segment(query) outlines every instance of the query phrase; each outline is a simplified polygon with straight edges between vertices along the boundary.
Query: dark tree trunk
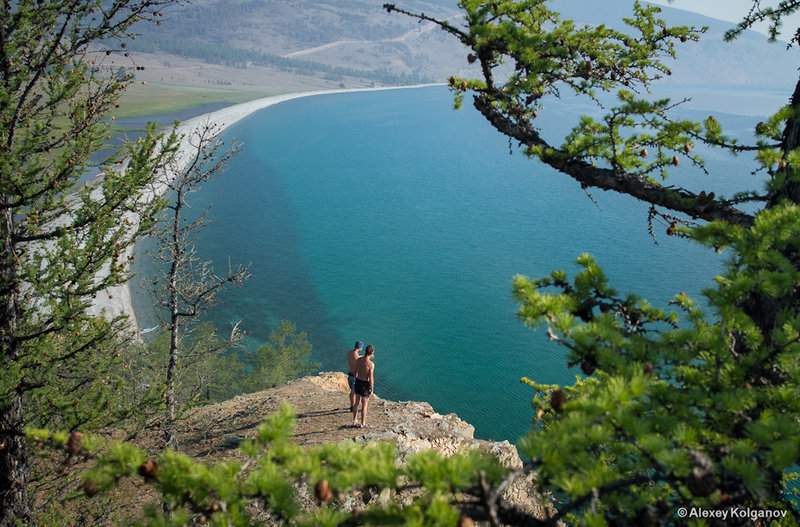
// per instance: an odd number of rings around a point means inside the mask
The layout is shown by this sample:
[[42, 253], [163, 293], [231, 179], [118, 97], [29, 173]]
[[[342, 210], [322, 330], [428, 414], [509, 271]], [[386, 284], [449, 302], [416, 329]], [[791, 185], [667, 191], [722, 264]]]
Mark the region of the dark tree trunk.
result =
[[[21, 391], [17, 391], [12, 394], [2, 394], [8, 398], [0, 408], [0, 527], [8, 527], [16, 525], [16, 520], [20, 520], [24, 526], [30, 523], [30, 513], [28, 499], [27, 470], [28, 458], [27, 445], [22, 434], [24, 423], [24, 413]], [[3, 207], [0, 217], [0, 348], [4, 367], [14, 367], [19, 354], [19, 345], [16, 341], [15, 336], [19, 314], [18, 303], [16, 258], [13, 242], [14, 218], [10, 207]], [[8, 198], [4, 196], [0, 200], [4, 203], [8, 203]]]
[[16, 525], [16, 520], [20, 520], [23, 525], [29, 525], [31, 518], [28, 502], [27, 467], [28, 456], [26, 440], [21, 434], [24, 418], [21, 396], [15, 395], [9, 404], [0, 409], [0, 527], [10, 527]]
[[[753, 290], [748, 296], [742, 299], [741, 306], [757, 325], [763, 334], [766, 343], [774, 347], [773, 338], [774, 331], [780, 323], [781, 318], [780, 313], [785, 310], [796, 313], [799, 308], [795, 292], [791, 290], [786, 290], [784, 295], [776, 298], [759, 290]], [[776, 185], [770, 192], [766, 208], [774, 207], [785, 201], [796, 204], [800, 203], [800, 170], [787, 165], [777, 169], [777, 178], [785, 178], [780, 185]], [[800, 147], [800, 120], [797, 113], [800, 109], [800, 79], [798, 79], [790, 102], [794, 115], [787, 120], [782, 136], [781, 147], [784, 158], [791, 152]], [[790, 249], [783, 254], [792, 262], [795, 268], [800, 268], [800, 257], [795, 250]], [[764, 368], [772, 368], [769, 363]]]
[[[800, 170], [795, 173], [795, 169], [787, 165], [777, 170], [779, 175], [785, 176], [785, 181], [777, 188], [770, 193], [769, 200], [766, 207], [774, 206], [783, 200], [787, 200], [793, 203], [800, 203]], [[783, 134], [781, 147], [784, 158], [793, 150], [800, 146], [800, 118], [799, 120], [796, 113], [800, 107], [800, 80], [799, 78], [790, 101], [790, 104], [794, 111], [794, 116], [789, 118], [786, 123]]]
[[180, 323], [178, 289], [178, 277], [179, 267], [184, 251], [180, 237], [180, 223], [184, 194], [183, 189], [178, 189], [175, 203], [171, 237], [173, 259], [170, 266], [169, 279], [170, 339], [170, 347], [166, 379], [166, 409], [167, 415], [165, 431], [166, 442], [167, 446], [175, 446], [175, 431], [176, 403], [175, 387], [179, 348]]
[[165, 425], [165, 440], [167, 446], [174, 446], [175, 436], [176, 401], [175, 388], [176, 375], [179, 347], [179, 323], [177, 310], [173, 308], [171, 319], [171, 334], [170, 347], [166, 379], [166, 407], [167, 417]]

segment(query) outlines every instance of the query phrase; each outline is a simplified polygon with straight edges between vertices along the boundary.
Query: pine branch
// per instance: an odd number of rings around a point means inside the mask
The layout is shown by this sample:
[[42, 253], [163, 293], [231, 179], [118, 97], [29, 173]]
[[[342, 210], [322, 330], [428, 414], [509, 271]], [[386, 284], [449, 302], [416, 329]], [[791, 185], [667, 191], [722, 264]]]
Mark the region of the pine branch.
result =
[[594, 166], [579, 160], [569, 158], [547, 143], [531, 125], [528, 121], [513, 121], [505, 116], [490, 103], [487, 95], [475, 94], [474, 105], [498, 131], [530, 147], [542, 149], [541, 160], [555, 169], [573, 178], [583, 186], [610, 190], [629, 195], [642, 201], [687, 214], [691, 217], [704, 219], [708, 221], [723, 220], [733, 224], [748, 225], [753, 221], [753, 216], [717, 201], [700, 200], [700, 195], [681, 188], [667, 188], [631, 174]]

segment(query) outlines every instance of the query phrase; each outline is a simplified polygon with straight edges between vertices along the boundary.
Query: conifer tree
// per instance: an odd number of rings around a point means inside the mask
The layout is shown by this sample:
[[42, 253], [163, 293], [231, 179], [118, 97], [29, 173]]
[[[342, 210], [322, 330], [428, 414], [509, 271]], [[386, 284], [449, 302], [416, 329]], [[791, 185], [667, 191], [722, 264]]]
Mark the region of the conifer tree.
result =
[[[516, 276], [513, 288], [523, 323], [545, 327], [549, 337], [565, 347], [569, 366], [579, 365], [586, 376], [571, 387], [547, 386], [523, 379], [536, 389], [534, 428], [522, 449], [531, 457], [541, 489], [558, 493], [566, 501], [553, 519], [593, 525], [661, 525], [678, 523], [700, 510], [719, 516], [708, 524], [748, 525], [777, 518], [783, 526], [800, 522], [796, 482], [800, 449], [800, 228], [800, 80], [788, 104], [756, 126], [752, 144], [727, 136], [713, 115], [700, 123], [674, 117], [675, 102], [649, 97], [650, 83], [670, 71], [663, 59], [676, 56], [681, 44], [701, 39], [704, 29], [669, 26], [659, 18], [660, 8], [635, 2], [624, 32], [606, 26], [580, 27], [560, 17], [545, 0], [501, 1], [461, 0], [466, 22], [462, 27], [385, 4], [386, 9], [434, 22], [469, 48], [468, 61], [480, 66], [480, 79], [449, 78], [458, 105], [470, 91], [476, 108], [498, 131], [520, 144], [528, 155], [575, 180], [582, 187], [616, 191], [650, 204], [650, 229], [659, 221], [667, 224], [666, 234], [688, 237], [714, 250], [728, 248], [726, 268], [706, 294], [709, 311], [682, 293], [672, 299], [672, 311], [658, 309], [637, 296], [617, 293], [589, 254], [578, 257], [579, 272], [571, 279], [563, 270], [539, 279]], [[708, 188], [700, 192], [669, 185], [665, 178], [682, 163], [706, 168], [698, 144], [754, 158], [767, 178], [763, 188], [744, 188], [730, 197]], [[560, 145], [549, 142], [535, 122], [549, 100], [567, 91], [597, 102], [599, 92], [617, 93], [617, 103], [598, 110], [599, 117], [582, 117]], [[755, 2], [749, 16], [726, 37], [732, 38], [758, 21], [770, 21], [774, 39], [785, 16], [799, 10], [800, 2], [791, 0], [773, 3]], [[754, 513], [733, 517], [733, 511]], [[800, 43], [795, 32], [790, 45]]]
[[282, 321], [278, 329], [271, 331], [267, 343], [261, 345], [254, 352], [246, 351], [240, 355], [242, 361], [247, 367], [247, 371], [242, 373], [240, 384], [243, 392], [253, 392], [276, 386], [297, 378], [314, 373], [321, 364], [309, 361], [312, 345], [308, 342], [306, 332], [297, 333], [296, 325], [288, 321]]
[[[125, 280], [130, 266], [124, 250], [142, 229], [150, 229], [150, 217], [160, 208], [160, 200], [142, 193], [175, 141], [161, 143], [152, 125], [141, 142], [127, 146], [121, 154], [99, 167], [102, 177], [89, 182], [90, 156], [103, 145], [108, 117], [124, 87], [133, 81], [130, 74], [120, 75], [112, 60], [132, 35], [132, 25], [139, 20], [158, 20], [161, 8], [172, 0], [63, 1], [21, 0], [0, 3], [0, 526], [31, 523], [28, 487], [29, 459], [23, 433], [25, 425], [38, 424], [47, 416], [59, 415], [56, 425], [71, 430], [86, 422], [105, 420], [110, 385], [104, 371], [113, 358], [121, 321], [86, 315], [94, 296]], [[99, 47], [100, 39], [110, 46], [106, 52]], [[116, 164], [125, 155], [128, 162]]]
[[[176, 393], [182, 339], [191, 328], [187, 322], [201, 315], [217, 303], [217, 294], [229, 284], [241, 284], [249, 275], [247, 268], [232, 268], [229, 264], [227, 273], [220, 275], [215, 272], [211, 261], [199, 259], [194, 241], [205, 224], [208, 208], [194, 219], [187, 218], [187, 197], [201, 188], [208, 179], [221, 174], [227, 161], [239, 151], [235, 145], [221, 152], [222, 142], [212, 124], [205, 124], [185, 137], [190, 157], [187, 167], [181, 167], [177, 162], [169, 172], [174, 175], [165, 184], [171, 198], [166, 211], [154, 231], [159, 246], [152, 256], [165, 264], [153, 284], [153, 292], [159, 306], [166, 311], [165, 327], [169, 328], [170, 342], [166, 364], [165, 389], [166, 412], [164, 425], [166, 445], [172, 446], [175, 439], [174, 425], [178, 408]], [[219, 346], [205, 346], [205, 353], [218, 353], [236, 344], [243, 337], [237, 323], [231, 330], [230, 337]], [[219, 342], [216, 333], [211, 333], [208, 342]]]

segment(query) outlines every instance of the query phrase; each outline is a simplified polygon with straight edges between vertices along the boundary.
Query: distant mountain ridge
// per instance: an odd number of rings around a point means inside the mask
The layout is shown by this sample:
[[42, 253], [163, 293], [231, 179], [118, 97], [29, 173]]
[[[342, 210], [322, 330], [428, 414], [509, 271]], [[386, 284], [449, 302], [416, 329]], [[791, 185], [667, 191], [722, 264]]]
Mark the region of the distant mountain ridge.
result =
[[[168, 11], [161, 27], [143, 27], [141, 37], [131, 44], [134, 51], [176, 56], [239, 69], [262, 67], [333, 81], [369, 83], [388, 85], [441, 82], [451, 75], [470, 76], [472, 70], [466, 59], [467, 51], [457, 40], [429, 23], [420, 23], [403, 15], [386, 13], [381, 0], [209, 0], [200, 4], [181, 7]], [[783, 43], [769, 44], [765, 35], [748, 31], [731, 43], [723, 42], [723, 33], [734, 24], [681, 10], [660, 6], [666, 22], [677, 25], [710, 26], [701, 42], [678, 46], [678, 61], [667, 60], [673, 74], [666, 82], [691, 84], [766, 85], [794, 85], [800, 58], [795, 48], [788, 51]], [[625, 27], [621, 18], [632, 15], [634, 3], [629, 0], [555, 0], [551, 4], [562, 13], [562, 18], [575, 20], [579, 25], [604, 23], [617, 28]], [[407, 10], [457, 22], [462, 15], [454, 0], [394, 0], [397, 5]]]
[[[708, 30], [700, 42], [677, 46], [677, 60], [671, 63], [672, 74], [666, 82], [686, 84], [712, 84], [770, 86], [793, 86], [797, 80], [797, 73], [800, 66], [800, 53], [797, 48], [787, 49], [785, 42], [769, 43], [765, 35], [752, 31], [747, 31], [731, 42], [724, 42], [724, 32], [736, 26], [733, 23], [670, 7], [658, 5], [661, 10], [660, 18], [672, 25], [687, 25], [699, 28], [707, 26]], [[631, 17], [633, 4], [632, 0], [605, 0], [601, 3], [582, 0], [553, 0], [552, 5], [562, 13], [562, 18], [572, 19], [579, 24], [604, 24], [620, 29], [624, 27], [623, 17]]]

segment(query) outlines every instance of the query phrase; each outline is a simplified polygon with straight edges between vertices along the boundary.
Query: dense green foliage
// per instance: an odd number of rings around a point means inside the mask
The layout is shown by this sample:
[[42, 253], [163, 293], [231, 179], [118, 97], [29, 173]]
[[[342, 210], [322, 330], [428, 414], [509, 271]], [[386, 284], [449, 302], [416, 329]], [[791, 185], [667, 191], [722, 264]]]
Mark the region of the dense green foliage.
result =
[[[153, 215], [162, 205], [161, 200], [141, 194], [174, 147], [175, 137], [161, 143], [152, 126], [139, 143], [127, 145], [116, 157], [94, 168], [89, 157], [103, 145], [110, 113], [131, 77], [99, 69], [107, 54], [90, 54], [89, 45], [99, 39], [125, 39], [135, 21], [155, 18], [164, 0], [104, 2], [28, 1], [3, 2], [0, 8], [0, 232], [0, 502], [0, 526], [29, 519], [28, 453], [22, 432], [25, 425], [47, 423], [66, 429], [104, 424], [117, 418], [113, 374], [118, 347], [125, 339], [120, 318], [92, 316], [88, 312], [94, 298], [110, 294], [108, 288], [126, 280], [132, 263], [124, 250], [139, 233], [150, 228]], [[91, 180], [91, 170], [100, 170], [102, 178]]]
[[800, 451], [800, 360], [798, 356], [800, 318], [795, 314], [785, 313], [781, 325], [775, 328], [770, 343], [738, 302], [754, 288], [777, 300], [800, 278], [797, 270], [789, 270], [784, 253], [800, 248], [796, 226], [800, 224], [800, 206], [774, 207], [760, 214], [752, 227], [710, 225], [696, 229], [692, 235], [715, 246], [727, 246], [736, 257], [718, 279], [719, 287], [706, 291], [712, 315], [682, 293], [672, 300], [677, 311], [665, 312], [634, 296], [619, 296], [592, 258], [585, 254], [577, 260], [582, 269], [571, 282], [561, 270], [541, 279], [516, 278], [515, 293], [521, 304], [520, 317], [530, 325], [546, 323], [551, 334], [569, 349], [568, 362], [580, 365], [586, 374], [594, 374], [571, 387], [543, 386], [526, 379], [539, 393], [534, 402], [541, 420], [522, 448], [534, 460], [543, 483], [596, 510], [585, 517], [604, 516], [610, 524], [620, 517], [672, 517], [680, 507], [714, 509], [741, 507], [776, 510], [797, 509], [799, 495], [783, 479], [795, 477]]
[[[241, 526], [256, 525], [268, 519], [304, 526], [332, 526], [344, 524], [389, 525], [454, 525], [462, 515], [453, 505], [456, 492], [468, 492], [500, 484], [508, 473], [494, 457], [476, 450], [446, 458], [427, 452], [410, 455], [402, 466], [397, 465], [395, 447], [388, 443], [377, 443], [360, 446], [355, 443], [331, 444], [305, 449], [291, 442], [296, 419], [293, 409], [285, 403], [279, 413], [272, 416], [259, 427], [256, 436], [243, 442], [239, 449], [245, 461], [228, 461], [207, 465], [197, 463], [187, 456], [167, 449], [157, 460], [149, 459], [146, 453], [127, 443], [114, 443], [105, 448], [96, 465], [84, 478], [83, 491], [90, 496], [113, 489], [123, 477], [141, 478], [155, 487], [163, 496], [163, 508], [150, 507], [138, 525], [156, 526], [204, 523]], [[397, 499], [344, 513], [337, 505], [354, 491], [364, 491], [370, 489], [389, 489], [395, 493], [414, 492], [414, 503], [406, 507]], [[31, 440], [60, 445], [67, 451], [71, 439], [67, 434], [51, 435], [49, 431], [30, 429], [27, 434]], [[80, 455], [99, 450], [104, 441], [94, 436], [85, 436], [72, 455]], [[313, 493], [317, 504], [309, 510], [303, 506], [303, 495], [307, 501]]]

